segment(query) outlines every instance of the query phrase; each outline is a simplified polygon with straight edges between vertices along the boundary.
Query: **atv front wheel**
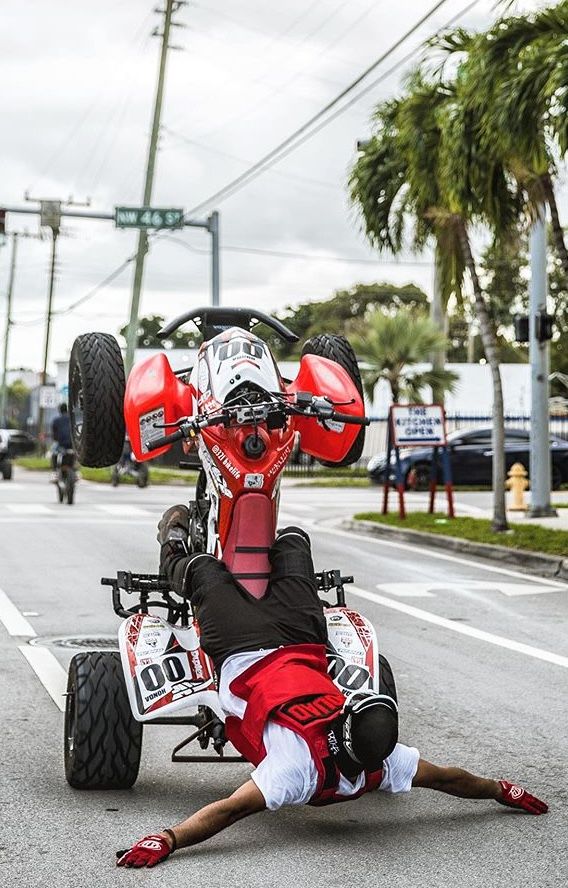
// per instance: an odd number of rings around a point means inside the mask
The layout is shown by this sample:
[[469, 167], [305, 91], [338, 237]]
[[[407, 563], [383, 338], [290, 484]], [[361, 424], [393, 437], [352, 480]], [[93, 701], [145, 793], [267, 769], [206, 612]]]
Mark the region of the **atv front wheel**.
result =
[[[306, 341], [302, 349], [302, 356], [306, 354], [312, 354], [329, 359], [337, 363], [347, 371], [363, 399], [363, 388], [356, 356], [350, 343], [344, 336], [332, 334], [320, 334]], [[327, 467], [342, 467], [350, 465], [359, 461], [362, 455], [365, 439], [365, 427], [362, 426], [352, 446], [346, 456], [340, 462], [332, 462], [320, 460], [321, 464]]]
[[122, 355], [117, 340], [109, 334], [95, 332], [77, 336], [72, 349], [69, 367], [69, 393], [71, 428], [74, 448], [81, 464], [90, 467], [106, 467], [118, 462], [124, 446], [125, 428], [123, 409], [125, 386], [125, 375]]
[[73, 657], [69, 665], [65, 718], [64, 746], [65, 774], [68, 782], [73, 788], [98, 790], [131, 788], [136, 781], [140, 764], [143, 726], [132, 717], [119, 652], [101, 652], [82, 652]]

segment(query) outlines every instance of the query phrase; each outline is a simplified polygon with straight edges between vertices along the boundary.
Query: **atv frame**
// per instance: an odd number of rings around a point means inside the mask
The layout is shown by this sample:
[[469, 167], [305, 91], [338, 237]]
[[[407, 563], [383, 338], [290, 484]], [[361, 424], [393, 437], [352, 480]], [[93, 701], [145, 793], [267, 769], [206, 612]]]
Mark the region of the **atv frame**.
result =
[[[167, 622], [188, 628], [193, 620], [189, 601], [173, 599], [170, 585], [164, 576], [157, 574], [143, 574], [120, 570], [114, 578], [103, 577], [100, 584], [112, 588], [112, 605], [117, 616], [126, 619], [135, 614], [148, 614], [150, 606], [167, 610]], [[205, 763], [210, 762], [231, 763], [247, 761], [241, 755], [226, 755], [224, 749], [226, 742], [223, 722], [207, 707], [199, 705], [197, 715], [161, 717], [155, 717], [144, 724], [193, 726], [197, 729], [173, 749], [171, 759], [175, 763]], [[315, 573], [318, 591], [326, 595], [335, 590], [336, 602], [320, 599], [325, 608], [346, 608], [344, 585], [354, 582], [353, 576], [343, 576], [340, 570], [334, 569]], [[196, 740], [203, 751], [211, 744], [217, 756], [181, 753]], [[122, 593], [137, 596], [139, 601], [126, 608], [122, 601]]]

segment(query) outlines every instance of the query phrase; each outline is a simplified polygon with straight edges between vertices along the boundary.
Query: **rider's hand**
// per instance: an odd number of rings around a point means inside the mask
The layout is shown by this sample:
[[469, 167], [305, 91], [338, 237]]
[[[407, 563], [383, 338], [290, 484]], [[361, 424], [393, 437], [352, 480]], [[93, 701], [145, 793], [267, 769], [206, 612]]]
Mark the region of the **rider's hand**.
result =
[[128, 850], [117, 852], [117, 866], [136, 867], [153, 867], [158, 863], [166, 859], [172, 852], [170, 845], [165, 837], [159, 834], [151, 834], [140, 840]]
[[189, 535], [189, 511], [186, 506], [180, 504], [169, 508], [162, 516], [158, 525], [158, 530], [157, 539], [161, 546], [168, 542], [172, 542], [180, 540], [186, 542]]
[[535, 815], [539, 815], [548, 812], [548, 805], [534, 796], [518, 785], [509, 782], [504, 780], [499, 780], [502, 792], [502, 798], [496, 800], [501, 804], [506, 806], [523, 810], [527, 813]]

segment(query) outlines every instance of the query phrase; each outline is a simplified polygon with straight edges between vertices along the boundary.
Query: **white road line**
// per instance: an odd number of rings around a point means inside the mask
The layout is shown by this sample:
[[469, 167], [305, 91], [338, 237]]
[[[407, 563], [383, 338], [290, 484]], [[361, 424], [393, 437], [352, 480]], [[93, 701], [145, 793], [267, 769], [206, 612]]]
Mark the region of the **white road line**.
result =
[[568, 585], [563, 582], [542, 577], [537, 577], [518, 571], [496, 566], [486, 561], [476, 561], [452, 555], [429, 548], [407, 543], [397, 542], [386, 537], [377, 537], [362, 533], [345, 531], [310, 521], [312, 531], [341, 536], [348, 539], [357, 539], [421, 555], [428, 558], [443, 560], [475, 568], [477, 570], [484, 570], [520, 579], [526, 582], [554, 587], [561, 590], [568, 591]]
[[384, 584], [377, 584], [376, 588], [385, 593], [391, 595], [398, 597], [436, 597], [429, 588], [440, 588], [432, 583], [388, 583]]
[[3, 491], [8, 493], [15, 490], [19, 490], [24, 489], [25, 485], [18, 483], [10, 482], [8, 485], [0, 484], [0, 493]]
[[34, 503], [20, 503], [16, 504], [6, 504], [4, 507], [15, 514], [24, 515], [41, 515], [52, 514], [52, 509], [45, 505]]
[[393, 599], [389, 599], [375, 593], [350, 585], [348, 589], [349, 593], [370, 601], [381, 606], [395, 610], [415, 618], [467, 636], [550, 663], [563, 667], [568, 669], [568, 658], [560, 655], [481, 630], [448, 619]]
[[0, 589], [0, 620], [9, 634], [12, 636], [27, 637], [35, 637], [36, 633], [31, 625], [19, 611], [9, 598], [4, 591]]
[[19, 649], [60, 711], [65, 711], [65, 696], [67, 685], [67, 676], [65, 671], [51, 651], [45, 647], [39, 646], [21, 645]]
[[528, 583], [509, 583], [498, 580], [492, 581], [477, 581], [465, 579], [445, 581], [412, 582], [377, 584], [376, 588], [387, 594], [405, 598], [416, 597], [435, 597], [436, 592], [453, 594], [457, 591], [497, 592], [508, 597], [513, 597], [555, 593], [556, 589], [549, 586], [538, 586]]
[[145, 509], [134, 505], [124, 504], [96, 504], [95, 507], [97, 510], [105, 512], [113, 516], [127, 516], [138, 517], [151, 515], [152, 513]]

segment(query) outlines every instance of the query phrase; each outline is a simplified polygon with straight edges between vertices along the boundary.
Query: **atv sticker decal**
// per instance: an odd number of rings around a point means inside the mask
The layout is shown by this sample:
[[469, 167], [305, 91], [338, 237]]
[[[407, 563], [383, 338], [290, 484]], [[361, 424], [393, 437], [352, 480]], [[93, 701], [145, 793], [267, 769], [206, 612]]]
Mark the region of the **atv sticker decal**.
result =
[[261, 489], [264, 485], [264, 474], [260, 473], [249, 473], [245, 475], [244, 484], [245, 488], [252, 489]]

